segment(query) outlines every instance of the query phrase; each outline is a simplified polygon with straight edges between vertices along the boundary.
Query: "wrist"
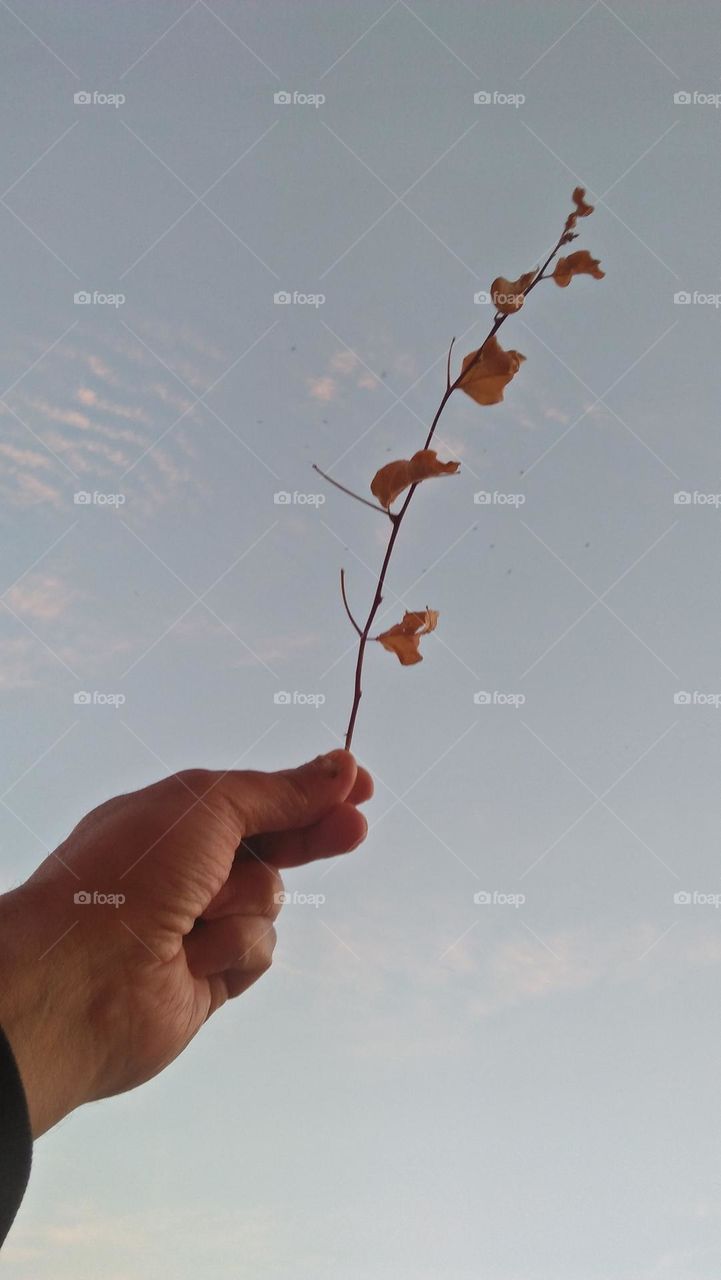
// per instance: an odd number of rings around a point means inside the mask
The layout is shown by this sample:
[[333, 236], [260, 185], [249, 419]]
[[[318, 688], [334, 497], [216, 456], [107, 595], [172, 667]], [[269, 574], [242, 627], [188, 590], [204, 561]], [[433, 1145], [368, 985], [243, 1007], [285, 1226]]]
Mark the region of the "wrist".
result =
[[69, 923], [49, 909], [46, 893], [29, 882], [0, 897], [0, 1023], [13, 1052], [25, 1092], [33, 1138], [39, 1136], [92, 1096], [92, 1083], [87, 1070], [92, 1060], [83, 1045], [87, 1032], [82, 1015], [83, 995], [88, 982], [80, 967], [76, 951], [63, 936]]

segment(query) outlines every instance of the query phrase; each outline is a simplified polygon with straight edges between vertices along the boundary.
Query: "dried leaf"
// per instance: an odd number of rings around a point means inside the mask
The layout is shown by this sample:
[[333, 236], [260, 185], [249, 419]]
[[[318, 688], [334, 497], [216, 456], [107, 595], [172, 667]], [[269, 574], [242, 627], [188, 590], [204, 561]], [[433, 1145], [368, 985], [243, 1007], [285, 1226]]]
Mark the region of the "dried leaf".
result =
[[386, 464], [376, 473], [371, 484], [371, 491], [383, 507], [388, 508], [399, 494], [411, 485], [426, 479], [445, 474], [455, 474], [458, 470], [461, 463], [453, 461], [438, 462], [436, 450], [424, 449], [415, 453], [410, 460], [400, 460]]
[[464, 358], [462, 366], [462, 380], [457, 385], [480, 405], [492, 405], [502, 402], [504, 389], [517, 372], [526, 356], [514, 350], [504, 351], [494, 335], [487, 340], [480, 356], [474, 363], [477, 352], [470, 353]]
[[581, 187], [576, 187], [572, 194], [572, 199], [576, 206], [576, 214], [579, 218], [588, 216], [594, 211], [594, 207], [585, 201], [585, 189]]
[[406, 611], [402, 621], [381, 634], [377, 638], [384, 648], [397, 655], [402, 665], [413, 665], [423, 660], [419, 650], [420, 637], [436, 628], [439, 616], [438, 611], [427, 608], [422, 611]]
[[524, 291], [534, 278], [536, 270], [521, 275], [517, 281], [510, 281], [502, 277], [497, 278], [491, 286], [491, 296], [496, 309], [503, 314], [508, 315], [513, 314], [520, 309], [524, 301]]
[[578, 217], [585, 217], [590, 215], [594, 211], [594, 207], [585, 201], [585, 189], [581, 187], [576, 187], [571, 195], [576, 207], [575, 211], [568, 215], [565, 225], [565, 231], [572, 230], [576, 225]]
[[588, 274], [597, 279], [603, 279], [605, 274], [600, 268], [599, 260], [593, 258], [587, 250], [579, 250], [564, 258], [559, 258], [552, 277], [560, 287], [567, 287], [574, 275]]

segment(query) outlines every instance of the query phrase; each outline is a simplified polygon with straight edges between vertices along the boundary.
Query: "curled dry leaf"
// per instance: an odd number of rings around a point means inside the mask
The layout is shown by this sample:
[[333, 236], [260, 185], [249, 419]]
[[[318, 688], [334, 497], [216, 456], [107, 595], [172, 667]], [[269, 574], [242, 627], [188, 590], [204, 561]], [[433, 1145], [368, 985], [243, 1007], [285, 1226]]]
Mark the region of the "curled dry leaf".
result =
[[442, 462], [438, 460], [436, 450], [424, 449], [415, 453], [410, 460], [400, 460], [386, 464], [375, 475], [371, 484], [371, 491], [384, 508], [388, 508], [398, 495], [411, 485], [426, 479], [445, 474], [455, 474], [458, 470], [461, 463], [454, 461]]
[[566, 230], [572, 230], [576, 225], [578, 217], [587, 217], [594, 211], [594, 207], [585, 201], [585, 189], [581, 187], [576, 187], [571, 195], [576, 207], [575, 211], [568, 215], [565, 225]]
[[377, 638], [384, 648], [397, 655], [402, 665], [413, 665], [423, 660], [419, 650], [420, 637], [436, 628], [439, 616], [438, 611], [427, 608], [422, 611], [406, 611], [403, 620], [381, 634]]
[[579, 250], [566, 257], [559, 257], [552, 277], [560, 287], [567, 287], [574, 275], [588, 274], [597, 279], [603, 279], [605, 274], [600, 268], [600, 262], [592, 257], [588, 250]]
[[594, 211], [594, 207], [585, 201], [585, 189], [581, 187], [576, 187], [572, 194], [572, 199], [576, 206], [576, 214], [579, 218], [588, 216]]
[[470, 353], [464, 358], [462, 366], [462, 376], [458, 386], [480, 405], [492, 405], [502, 402], [504, 389], [517, 372], [526, 356], [514, 350], [504, 351], [493, 334], [486, 342], [477, 361], [477, 352]]
[[504, 315], [514, 314], [520, 309], [524, 301], [524, 292], [533, 280], [536, 273], [535, 270], [521, 275], [517, 281], [510, 281], [503, 277], [499, 277], [491, 284], [491, 296], [496, 309]]

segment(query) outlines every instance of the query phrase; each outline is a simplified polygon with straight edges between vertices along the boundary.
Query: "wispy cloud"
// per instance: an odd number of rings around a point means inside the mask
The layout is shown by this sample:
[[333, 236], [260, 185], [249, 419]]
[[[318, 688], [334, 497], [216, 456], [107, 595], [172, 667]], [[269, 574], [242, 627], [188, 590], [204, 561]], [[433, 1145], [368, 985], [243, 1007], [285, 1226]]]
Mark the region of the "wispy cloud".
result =
[[[191, 434], [202, 413], [194, 408], [193, 392], [202, 392], [218, 375], [227, 359], [224, 352], [183, 328], [174, 334], [168, 326], [142, 325], [156, 347], [160, 361], [129, 333], [87, 334], [80, 328], [44, 356], [49, 344], [29, 343], [37, 365], [7, 396], [7, 407], [0, 405], [4, 428], [0, 456], [0, 498], [14, 506], [47, 504], [59, 509], [72, 502], [73, 476], [81, 477], [86, 488], [94, 482], [117, 491], [119, 478], [142, 457], [132, 479], [134, 512], [145, 517], [194, 488], [200, 496], [202, 483], [196, 463], [197, 450]], [[163, 368], [162, 359], [183, 379], [175, 383]], [[17, 363], [29, 358], [27, 351], [17, 353]], [[154, 443], [169, 428], [173, 428], [159, 444]]]
[[54, 621], [66, 612], [71, 601], [79, 594], [57, 575], [38, 573], [26, 575], [23, 581], [14, 586], [6, 593], [5, 598], [15, 613], [29, 620]]
[[325, 375], [318, 377], [312, 377], [307, 379], [307, 385], [312, 398], [325, 402], [330, 402], [336, 398], [338, 390], [338, 384], [332, 377]]

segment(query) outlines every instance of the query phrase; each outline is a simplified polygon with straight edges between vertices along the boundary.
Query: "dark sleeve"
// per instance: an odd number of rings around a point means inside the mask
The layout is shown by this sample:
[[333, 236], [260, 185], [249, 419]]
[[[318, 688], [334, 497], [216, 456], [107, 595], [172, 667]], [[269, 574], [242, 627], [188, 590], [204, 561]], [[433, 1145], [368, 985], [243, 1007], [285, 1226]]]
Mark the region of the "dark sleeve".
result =
[[0, 1246], [4, 1242], [24, 1195], [30, 1174], [32, 1151], [32, 1137], [25, 1093], [12, 1050], [0, 1027]]

